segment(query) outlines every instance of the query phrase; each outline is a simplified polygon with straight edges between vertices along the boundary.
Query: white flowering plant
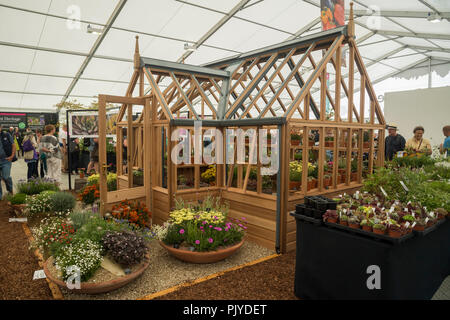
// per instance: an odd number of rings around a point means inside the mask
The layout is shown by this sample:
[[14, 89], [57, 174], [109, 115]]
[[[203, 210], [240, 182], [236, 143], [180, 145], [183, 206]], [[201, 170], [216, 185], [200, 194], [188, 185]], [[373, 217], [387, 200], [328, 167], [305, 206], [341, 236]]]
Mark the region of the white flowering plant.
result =
[[51, 211], [52, 205], [51, 196], [51, 192], [44, 192], [35, 195], [27, 196], [25, 201], [26, 205], [25, 213], [29, 216], [33, 216], [41, 213], [45, 213]]
[[45, 218], [38, 227], [32, 229], [33, 234], [35, 239], [31, 246], [41, 249], [44, 252], [48, 252], [53, 253], [57, 251], [63, 246], [72, 242], [75, 232], [74, 228], [69, 224], [66, 219], [59, 217]]
[[71, 274], [67, 272], [67, 268], [74, 266], [80, 270], [81, 281], [87, 281], [92, 277], [101, 265], [102, 257], [102, 247], [99, 243], [86, 239], [84, 241], [77, 240], [63, 247], [55, 256], [56, 268], [61, 271], [63, 280], [66, 280]]

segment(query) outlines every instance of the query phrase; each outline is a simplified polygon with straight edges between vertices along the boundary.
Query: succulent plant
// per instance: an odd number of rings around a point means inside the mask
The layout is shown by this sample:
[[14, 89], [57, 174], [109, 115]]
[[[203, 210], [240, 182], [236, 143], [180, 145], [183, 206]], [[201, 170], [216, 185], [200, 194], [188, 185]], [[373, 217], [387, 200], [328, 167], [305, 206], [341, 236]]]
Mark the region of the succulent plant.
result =
[[386, 230], [386, 226], [384, 224], [378, 223], [373, 225], [373, 229]]

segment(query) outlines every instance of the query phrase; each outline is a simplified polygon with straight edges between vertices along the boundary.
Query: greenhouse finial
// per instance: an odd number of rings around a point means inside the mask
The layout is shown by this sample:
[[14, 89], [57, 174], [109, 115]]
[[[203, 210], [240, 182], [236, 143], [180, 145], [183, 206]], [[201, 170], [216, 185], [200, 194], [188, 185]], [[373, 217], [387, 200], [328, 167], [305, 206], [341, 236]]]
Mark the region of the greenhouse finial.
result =
[[137, 35], [135, 36], [136, 40], [135, 48], [134, 61], [134, 67], [135, 69], [139, 69], [140, 65], [140, 61], [139, 44], [139, 36]]
[[348, 36], [350, 37], [354, 37], [355, 35], [354, 17], [354, 13], [353, 8], [354, 3], [352, 1], [350, 4], [350, 5], [349, 23], [348, 24]]

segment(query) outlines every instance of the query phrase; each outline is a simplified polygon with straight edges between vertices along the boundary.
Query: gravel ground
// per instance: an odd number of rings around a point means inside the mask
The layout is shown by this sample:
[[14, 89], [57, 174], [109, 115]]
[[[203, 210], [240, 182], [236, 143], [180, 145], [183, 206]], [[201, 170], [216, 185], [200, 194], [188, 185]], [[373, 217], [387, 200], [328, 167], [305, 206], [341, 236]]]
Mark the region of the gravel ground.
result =
[[150, 245], [150, 255], [152, 259], [148, 268], [138, 279], [124, 287], [106, 294], [90, 295], [75, 294], [66, 289], [62, 290], [65, 299], [70, 300], [107, 300], [105, 299], [120, 300], [137, 299], [156, 292], [173, 287], [182, 283], [191, 281], [240, 265], [274, 254], [275, 252], [246, 241], [240, 250], [230, 257], [222, 261], [212, 264], [191, 264], [183, 262], [169, 255], [166, 250], [161, 247], [157, 241], [152, 241]]

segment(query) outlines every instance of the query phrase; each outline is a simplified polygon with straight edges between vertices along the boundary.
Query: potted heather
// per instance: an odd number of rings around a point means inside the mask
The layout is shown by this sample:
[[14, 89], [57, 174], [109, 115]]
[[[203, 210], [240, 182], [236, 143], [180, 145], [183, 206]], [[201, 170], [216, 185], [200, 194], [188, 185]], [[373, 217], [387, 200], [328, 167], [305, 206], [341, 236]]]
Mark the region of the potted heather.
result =
[[369, 133], [368, 131], [364, 131], [363, 138], [363, 148], [367, 149], [368, 147], [369, 149]]

